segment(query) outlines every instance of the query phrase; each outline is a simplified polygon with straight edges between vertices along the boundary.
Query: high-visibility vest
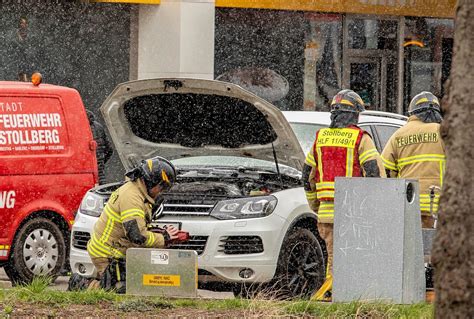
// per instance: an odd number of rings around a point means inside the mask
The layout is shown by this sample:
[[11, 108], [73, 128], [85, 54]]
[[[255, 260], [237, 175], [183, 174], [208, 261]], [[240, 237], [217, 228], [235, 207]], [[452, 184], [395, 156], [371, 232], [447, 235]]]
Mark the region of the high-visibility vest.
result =
[[317, 171], [314, 178], [316, 189], [316, 196], [319, 201], [334, 201], [334, 185], [335, 177], [358, 177], [362, 176], [362, 171], [359, 159], [358, 149], [363, 136], [366, 132], [356, 126], [351, 126], [347, 128], [327, 128], [319, 130], [316, 134], [316, 141], [314, 144], [313, 154], [317, 157]]

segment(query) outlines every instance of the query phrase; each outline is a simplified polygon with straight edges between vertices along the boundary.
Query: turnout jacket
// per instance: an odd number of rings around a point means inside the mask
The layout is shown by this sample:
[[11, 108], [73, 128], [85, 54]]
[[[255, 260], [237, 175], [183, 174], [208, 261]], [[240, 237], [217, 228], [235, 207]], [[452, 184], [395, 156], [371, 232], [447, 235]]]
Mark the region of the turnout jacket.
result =
[[[124, 258], [128, 248], [135, 247], [162, 248], [166, 244], [163, 235], [151, 232], [147, 230], [147, 226], [151, 219], [152, 206], [155, 202], [148, 194], [145, 186], [141, 179], [134, 181], [128, 181], [114, 192], [106, 204], [103, 211], [95, 225], [93, 233], [87, 247], [87, 251], [91, 257]], [[133, 221], [134, 219], [137, 223], [140, 233], [143, 237], [144, 241], [142, 245], [132, 243], [128, 238], [124, 228], [123, 223]]]
[[319, 222], [324, 223], [333, 223], [334, 215], [334, 185], [335, 177], [354, 177], [365, 176], [363, 164], [370, 160], [376, 160], [378, 165], [381, 177], [385, 177], [385, 171], [379, 154], [372, 139], [368, 133], [356, 126], [352, 126], [345, 128], [327, 128], [321, 129], [316, 133], [316, 137], [312, 147], [306, 157], [305, 163], [311, 167], [311, 171], [309, 179], [311, 190], [305, 192], [310, 208], [317, 212]]
[[[446, 160], [444, 143], [441, 138], [440, 133], [440, 124], [436, 123], [424, 123], [415, 116], [410, 116], [407, 124], [396, 131], [389, 140], [382, 153], [382, 158], [385, 168], [390, 171], [390, 176], [396, 176], [400, 178], [415, 179], [419, 179], [420, 207], [423, 215], [429, 215], [430, 209], [430, 186], [442, 187]], [[436, 190], [433, 206], [433, 212], [437, 212], [439, 200], [439, 190]]]

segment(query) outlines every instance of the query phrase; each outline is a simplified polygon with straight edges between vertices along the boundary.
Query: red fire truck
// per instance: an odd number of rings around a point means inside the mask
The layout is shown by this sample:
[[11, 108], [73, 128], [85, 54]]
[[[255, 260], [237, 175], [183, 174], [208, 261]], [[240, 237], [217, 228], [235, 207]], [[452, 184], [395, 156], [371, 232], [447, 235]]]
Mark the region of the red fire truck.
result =
[[46, 275], [54, 277], [67, 265], [70, 231], [76, 210], [84, 194], [97, 183], [98, 177], [95, 151], [96, 147], [82, 100], [76, 89], [44, 84], [40, 84], [42, 79], [37, 75], [32, 77], [34, 83], [20, 82], [0, 82], [0, 262], [9, 278], [15, 283], [30, 282], [35, 275]]

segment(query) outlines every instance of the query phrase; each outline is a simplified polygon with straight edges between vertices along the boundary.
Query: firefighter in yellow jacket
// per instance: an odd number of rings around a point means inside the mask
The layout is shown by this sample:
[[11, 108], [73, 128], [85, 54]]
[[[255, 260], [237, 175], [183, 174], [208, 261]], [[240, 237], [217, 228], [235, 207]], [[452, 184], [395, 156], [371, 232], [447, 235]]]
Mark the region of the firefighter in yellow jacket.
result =
[[331, 122], [330, 127], [321, 129], [317, 132], [313, 146], [307, 155], [303, 172], [303, 180], [305, 184], [306, 197], [311, 208], [318, 214], [318, 229], [319, 233], [326, 243], [328, 256], [326, 281], [313, 298], [320, 300], [328, 299], [332, 286], [332, 268], [334, 201], [334, 182], [336, 177], [385, 177], [385, 171], [379, 154], [370, 135], [357, 126], [360, 112], [364, 110], [363, 100], [353, 90], [342, 90], [334, 96], [331, 105]]
[[128, 248], [135, 247], [162, 248], [170, 241], [177, 239], [178, 228], [170, 227], [162, 233], [149, 232], [147, 227], [151, 220], [152, 208], [161, 193], [171, 188], [176, 178], [175, 168], [169, 161], [161, 157], [155, 157], [142, 162], [138, 167], [126, 173], [127, 179], [124, 185], [114, 191], [106, 204], [102, 213], [95, 225], [91, 239], [88, 243], [87, 250], [97, 271], [97, 280], [101, 278], [105, 270], [114, 259], [124, 259]]
[[431, 228], [434, 224], [433, 214], [437, 213], [439, 199], [445, 167], [445, 147], [440, 135], [440, 124], [442, 119], [439, 100], [430, 92], [422, 92], [414, 97], [410, 103], [408, 123], [394, 133], [386, 145], [382, 153], [382, 159], [385, 167], [392, 177], [419, 179], [420, 207], [422, 218], [422, 224], [424, 228]]

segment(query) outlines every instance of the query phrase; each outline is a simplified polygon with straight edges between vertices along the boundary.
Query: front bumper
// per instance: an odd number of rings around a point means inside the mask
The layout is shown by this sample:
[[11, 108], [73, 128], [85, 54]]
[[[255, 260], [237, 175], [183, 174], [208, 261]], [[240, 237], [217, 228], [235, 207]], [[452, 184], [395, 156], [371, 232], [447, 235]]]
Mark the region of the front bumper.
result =
[[[163, 223], [181, 223], [181, 229], [189, 232], [191, 236], [196, 236], [207, 239], [202, 251], [198, 256], [198, 266], [203, 274], [198, 280], [208, 282], [218, 281], [233, 282], [266, 282], [272, 279], [275, 273], [281, 245], [287, 228], [287, 221], [278, 214], [274, 213], [264, 218], [232, 220], [218, 220], [208, 216], [196, 217], [166, 216], [159, 220]], [[231, 235], [240, 238], [248, 236], [253, 238], [259, 237], [263, 246], [263, 252], [254, 253], [230, 254], [224, 250], [225, 242]], [[86, 250], [74, 247], [74, 240], [71, 240], [71, 247], [70, 262], [72, 271], [87, 276], [95, 276], [95, 269]], [[97, 218], [82, 214], [79, 211], [73, 226], [72, 235], [76, 232], [90, 233]]]

